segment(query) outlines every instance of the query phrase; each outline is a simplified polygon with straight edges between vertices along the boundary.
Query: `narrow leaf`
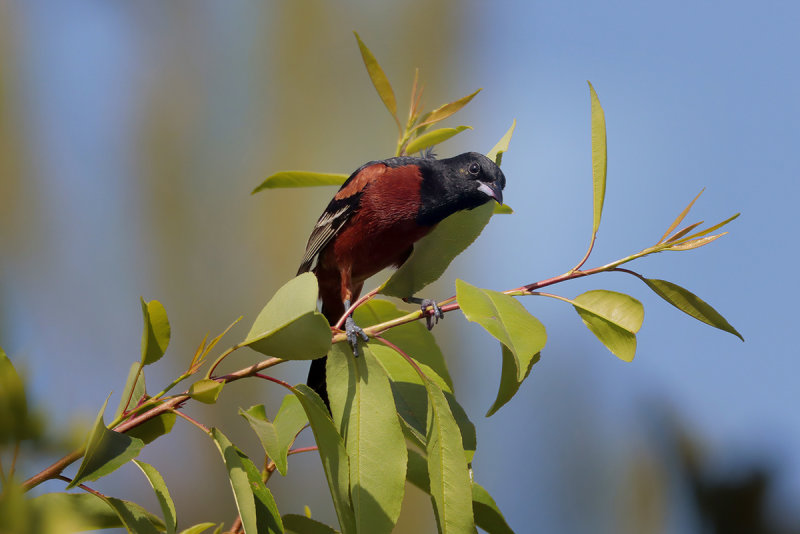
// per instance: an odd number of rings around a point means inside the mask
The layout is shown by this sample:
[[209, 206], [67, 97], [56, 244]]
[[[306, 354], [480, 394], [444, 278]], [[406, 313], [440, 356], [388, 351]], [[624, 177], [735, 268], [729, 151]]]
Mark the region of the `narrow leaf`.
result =
[[508, 149], [516, 124], [516, 120], [514, 119], [511, 126], [498, 142], [487, 154], [487, 158], [494, 161], [499, 167], [501, 164], [503, 155]]
[[293, 391], [300, 401], [308, 417], [318, 448], [341, 529], [344, 534], [355, 533], [355, 521], [349, 495], [349, 461], [343, 440], [336, 428], [324, 403], [317, 393], [304, 384], [298, 384]]
[[403, 499], [406, 463], [406, 445], [394, 406], [392, 391], [386, 374], [368, 346], [362, 346], [363, 353], [356, 359], [347, 344], [335, 344], [327, 358], [327, 373], [340, 387], [331, 387], [329, 394], [334, 421], [339, 425], [340, 433], [344, 438], [349, 459], [350, 471], [349, 484], [355, 519], [357, 532], [391, 533], [400, 513], [400, 507]]
[[226, 467], [238, 510], [242, 521], [242, 525], [246, 534], [283, 533], [283, 525], [271, 492], [265, 486], [260, 473], [251, 460], [228, 440], [218, 429], [212, 427], [211, 434], [223, 458]]
[[266, 189], [287, 188], [315, 187], [320, 186], [340, 186], [345, 182], [349, 175], [338, 173], [324, 173], [304, 171], [282, 171], [271, 175], [252, 191], [251, 195]]
[[165, 525], [161, 520], [137, 504], [132, 502], [110, 497], [103, 498], [108, 504], [115, 511], [125, 528], [130, 532], [134, 532], [137, 534], [158, 534], [165, 530]]
[[428, 468], [432, 500], [439, 530], [443, 534], [454, 534], [458, 533], [473, 534], [475, 530], [473, 515], [470, 477], [462, 446], [461, 436], [442, 390], [429, 380], [425, 380], [425, 386], [429, 396], [427, 444]]
[[206, 523], [201, 523], [190, 527], [180, 532], [180, 534], [201, 534], [210, 528], [215, 526], [215, 523], [205, 522]]
[[212, 379], [206, 378], [207, 379], [202, 379], [192, 384], [188, 391], [189, 396], [198, 401], [207, 404], [215, 404], [223, 388], [224, 383]]
[[704, 187], [693, 200], [689, 203], [668, 228], [662, 237], [657, 243], [658, 244], [664, 242], [673, 230], [678, 227], [683, 220], [689, 212], [696, 200], [701, 196], [705, 189]]
[[496, 503], [489, 493], [481, 486], [473, 481], [472, 486], [473, 507], [476, 525], [485, 531], [489, 534], [514, 534], [513, 530], [510, 528]]
[[677, 240], [681, 238], [705, 222], [703, 221], [699, 221], [688, 226], [677, 232], [666, 241], [668, 242], [672, 242]]
[[698, 248], [708, 244], [727, 234], [729, 232], [724, 232], [719, 234], [683, 241], [668, 248], [667, 250], [678, 251], [689, 250]]
[[499, 292], [475, 287], [462, 280], [456, 280], [456, 291], [459, 304], [467, 319], [478, 323], [503, 344], [503, 365], [501, 375], [501, 385], [495, 402], [486, 415], [491, 415], [512, 398], [528, 375], [534, 363], [539, 360], [539, 353], [544, 348], [547, 338], [544, 326], [534, 317], [514, 298]]
[[146, 393], [145, 377], [143, 371], [143, 365], [139, 362], [134, 362], [131, 366], [120, 400], [114, 419], [120, 417], [125, 410], [135, 408], [140, 400], [144, 397]]
[[285, 514], [283, 518], [284, 527], [287, 534], [338, 534], [338, 531], [329, 526], [302, 515], [292, 514]]
[[692, 239], [698, 238], [709, 234], [726, 225], [734, 220], [739, 217], [740, 213], [737, 213], [732, 216], [719, 223], [683, 239], [682, 242]]
[[109, 399], [106, 400], [97, 416], [93, 429], [88, 437], [83, 459], [73, 480], [67, 487], [68, 489], [85, 482], [95, 480], [112, 472], [137, 456], [144, 445], [142, 440], [110, 430], [104, 425], [103, 414]]
[[165, 482], [160, 473], [151, 465], [137, 460], [132, 460], [142, 471], [148, 480], [155, 493], [161, 507], [167, 534], [175, 534], [177, 525], [177, 517], [175, 507]]
[[475, 241], [491, 218], [495, 202], [489, 202], [472, 210], [460, 211], [446, 218], [428, 235], [415, 244], [411, 256], [384, 284], [381, 289], [382, 294], [402, 298], [412, 296], [431, 283], [439, 279], [453, 260]]
[[442, 128], [431, 131], [419, 136], [409, 143], [406, 148], [406, 153], [411, 154], [422, 151], [429, 147], [434, 146], [451, 138], [461, 132], [468, 129], [473, 129], [469, 126], [459, 126], [455, 128]]
[[433, 110], [420, 118], [420, 123], [414, 128], [417, 129], [439, 122], [453, 115], [469, 103], [482, 89], [478, 89], [478, 90], [455, 101], [443, 105]]
[[738, 337], [744, 342], [744, 337], [720, 314], [710, 305], [691, 292], [673, 283], [664, 280], [641, 278], [655, 293], [680, 310], [694, 318], [709, 325], [730, 333]]
[[632, 361], [634, 357], [636, 348], [636, 339], [635, 334], [640, 328], [643, 321], [644, 313], [643, 307], [639, 301], [625, 294], [603, 290], [592, 290], [578, 296], [571, 302], [585, 324], [606, 347], [616, 356], [624, 361]]
[[591, 132], [592, 162], [594, 213], [592, 234], [594, 239], [599, 227], [603, 208], [606, 185], [607, 161], [606, 129], [604, 113], [596, 93], [591, 83], [587, 82], [590, 88], [591, 108]]
[[256, 319], [242, 346], [247, 346], [263, 354], [288, 359], [315, 359], [326, 353], [330, 346], [331, 337], [329, 324], [323, 315], [317, 311], [318, 286], [316, 277], [311, 273], [303, 273], [282, 286], [262, 310]]
[[385, 74], [372, 53], [364, 43], [356, 32], [354, 32], [362, 57], [365, 66], [372, 82], [382, 101], [397, 123], [399, 128], [400, 124], [397, 115], [397, 106], [395, 96], [392, 88]]
[[163, 356], [170, 341], [171, 330], [166, 312], [162, 304], [156, 300], [145, 302], [143, 298], [140, 298], [142, 307], [144, 325], [142, 337], [142, 365], [149, 365], [156, 362]]

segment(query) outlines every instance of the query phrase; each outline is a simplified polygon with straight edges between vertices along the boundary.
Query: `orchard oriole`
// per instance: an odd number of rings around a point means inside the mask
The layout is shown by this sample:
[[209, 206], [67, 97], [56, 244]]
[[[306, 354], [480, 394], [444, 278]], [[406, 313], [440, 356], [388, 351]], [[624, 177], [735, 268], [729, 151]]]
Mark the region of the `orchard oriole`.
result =
[[[365, 280], [386, 267], [402, 265], [412, 253], [414, 243], [427, 234], [441, 221], [457, 211], [475, 208], [493, 199], [502, 204], [502, 191], [506, 182], [504, 174], [494, 162], [479, 153], [469, 152], [448, 159], [399, 157], [365, 163], [350, 175], [322, 213], [311, 234], [298, 273], [311, 271], [317, 276], [323, 315], [334, 325], [358, 297]], [[312, 361], [307, 382], [328, 403], [325, 379], [326, 357]], [[348, 339], [357, 355], [357, 337], [368, 338], [349, 316], [345, 324]], [[441, 313], [434, 304], [434, 311]]]

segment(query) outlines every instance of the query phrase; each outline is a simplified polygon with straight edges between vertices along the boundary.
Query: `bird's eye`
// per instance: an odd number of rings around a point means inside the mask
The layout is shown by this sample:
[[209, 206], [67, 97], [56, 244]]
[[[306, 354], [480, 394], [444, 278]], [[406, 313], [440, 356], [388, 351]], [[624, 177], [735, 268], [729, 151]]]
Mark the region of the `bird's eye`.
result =
[[472, 163], [471, 163], [468, 169], [469, 174], [478, 175], [480, 171], [480, 167], [478, 163], [474, 162]]

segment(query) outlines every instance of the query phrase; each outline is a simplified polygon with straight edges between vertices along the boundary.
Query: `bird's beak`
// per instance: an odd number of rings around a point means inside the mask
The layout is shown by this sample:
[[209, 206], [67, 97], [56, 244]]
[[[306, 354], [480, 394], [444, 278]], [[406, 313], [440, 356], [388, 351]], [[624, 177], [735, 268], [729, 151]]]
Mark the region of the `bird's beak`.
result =
[[487, 183], [485, 182], [479, 182], [478, 190], [483, 192], [488, 196], [495, 199], [499, 204], [503, 205], [503, 199], [502, 190], [498, 186], [496, 182]]

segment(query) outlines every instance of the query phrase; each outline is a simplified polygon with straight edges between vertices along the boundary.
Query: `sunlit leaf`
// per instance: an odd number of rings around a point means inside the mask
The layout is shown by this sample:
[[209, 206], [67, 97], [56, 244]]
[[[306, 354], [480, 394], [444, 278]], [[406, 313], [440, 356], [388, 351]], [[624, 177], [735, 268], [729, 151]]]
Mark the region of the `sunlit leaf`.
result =
[[737, 213], [732, 216], [717, 224], [703, 230], [685, 238], [681, 242], [698, 238], [709, 234], [726, 225], [734, 220], [739, 217], [740, 213]]
[[286, 534], [340, 534], [337, 530], [329, 526], [302, 515], [292, 514], [287, 514], [282, 517]]
[[30, 436], [31, 432], [25, 389], [23, 381], [2, 348], [0, 348], [0, 445], [19, 441]]
[[684, 209], [676, 218], [668, 228], [657, 244], [664, 242], [674, 229], [677, 228], [684, 219], [689, 212], [693, 205], [696, 201], [703, 193], [705, 188], [703, 188], [698, 194]]
[[499, 167], [501, 164], [503, 155], [507, 150], [516, 125], [516, 120], [514, 119], [511, 126], [498, 142], [487, 154], [487, 158], [494, 161]]
[[427, 236], [416, 243], [410, 257], [382, 286], [381, 293], [402, 298], [412, 296], [441, 276], [453, 260], [457, 256], [475, 241], [491, 218], [495, 202], [491, 201], [472, 210], [460, 211], [446, 218]]
[[240, 414], [245, 418], [256, 433], [266, 452], [275, 463], [278, 470], [284, 477], [287, 472], [288, 464], [287, 460], [288, 450], [294, 441], [297, 434], [307, 423], [308, 419], [299, 401], [295, 395], [288, 395], [284, 397], [273, 424], [268, 420], [263, 405], [254, 406], [246, 411], [240, 410]]
[[677, 240], [681, 238], [705, 222], [703, 221], [699, 221], [688, 226], [677, 232], [666, 241], [668, 242], [672, 242]]
[[162, 304], [156, 300], [146, 302], [140, 297], [144, 323], [142, 338], [142, 365], [149, 365], [156, 362], [164, 355], [170, 340], [171, 331], [170, 326], [166, 312]]
[[691, 292], [673, 283], [664, 280], [641, 278], [655, 293], [674, 306], [685, 313], [704, 323], [732, 334], [745, 341], [741, 334], [720, 314], [711, 306]]
[[201, 523], [190, 527], [181, 531], [180, 534], [201, 534], [210, 528], [215, 526], [215, 523], [205, 522], [206, 523]]
[[355, 359], [348, 345], [338, 344], [332, 347], [327, 360], [327, 376], [345, 387], [335, 387], [329, 384], [329, 397], [334, 421], [340, 427], [340, 434], [344, 437], [350, 465], [350, 494], [353, 505], [356, 528], [357, 532], [391, 533], [399, 515], [404, 492], [406, 461], [406, 445], [394, 406], [392, 391], [384, 370], [373, 355], [369, 346], [362, 346], [362, 354]]
[[640, 329], [644, 316], [644, 309], [639, 301], [625, 294], [604, 290], [592, 290], [578, 296], [571, 302], [585, 324], [612, 353], [624, 361], [632, 361], [634, 357], [636, 348], [636, 339], [635, 334]]
[[422, 116], [418, 125], [416, 125], [415, 129], [430, 125], [443, 120], [451, 116], [457, 112], [470, 102], [482, 89], [478, 89], [478, 90], [455, 101], [443, 105]]
[[359, 36], [358, 33], [354, 32], [362, 57], [365, 66], [372, 82], [382, 101], [397, 123], [399, 128], [400, 124], [397, 115], [397, 106], [395, 96], [393, 90], [389, 81], [373, 54], [363, 42]]
[[207, 404], [215, 404], [223, 388], [224, 383], [213, 379], [205, 378], [207, 379], [202, 379], [192, 384], [188, 391], [189, 396], [198, 401]]
[[512, 398], [538, 359], [540, 351], [544, 348], [547, 338], [544, 326], [523, 307], [517, 299], [496, 291], [478, 288], [461, 280], [456, 280], [456, 289], [458, 302], [467, 319], [478, 323], [503, 344], [503, 363], [501, 375], [501, 383], [496, 400], [486, 416], [491, 415]]
[[489, 534], [514, 534], [513, 530], [510, 528], [496, 503], [489, 493], [481, 486], [473, 481], [472, 486], [473, 507], [475, 520], [476, 525], [485, 531]]
[[73, 480], [66, 488], [70, 488], [82, 483], [95, 480], [112, 472], [137, 456], [144, 445], [142, 440], [110, 430], [104, 425], [103, 414], [109, 399], [106, 399], [97, 417], [92, 430], [88, 437], [83, 459]]
[[315, 359], [326, 353], [330, 346], [331, 336], [329, 324], [323, 315], [317, 311], [318, 287], [316, 277], [311, 273], [303, 273], [282, 286], [262, 310], [256, 319], [242, 346], [247, 346], [263, 354], [288, 359]]
[[325, 186], [340, 186], [345, 182], [349, 175], [338, 173], [324, 173], [304, 171], [282, 171], [271, 175], [252, 191], [251, 195], [266, 189], [285, 188], [295, 188]]
[[603, 208], [606, 185], [607, 161], [606, 127], [604, 113], [596, 93], [591, 83], [587, 82], [590, 88], [591, 108], [591, 135], [592, 157], [593, 197], [594, 214], [592, 236], [596, 235], [599, 227]]
[[177, 518], [175, 507], [165, 482], [160, 473], [151, 465], [137, 460], [132, 460], [142, 471], [148, 480], [155, 493], [163, 514], [167, 534], [173, 534], [176, 532]]
[[467, 129], [473, 129], [469, 126], [459, 126], [455, 128], [442, 128], [431, 131], [419, 136], [409, 143], [406, 148], [406, 153], [411, 154], [422, 151], [429, 147], [439, 144], [451, 138], [461, 132]]
[[708, 244], [727, 234], [729, 232], [724, 232], [719, 234], [683, 241], [677, 244], [673, 245], [667, 250], [678, 251], [689, 250], [698, 248]]
[[347, 534], [356, 532], [354, 514], [350, 503], [349, 488], [349, 461], [344, 442], [337, 430], [324, 403], [317, 393], [304, 384], [298, 384], [293, 391], [300, 401], [308, 417], [315, 439], [331, 493], [333, 502], [342, 532]]
[[279, 533], [283, 532], [282, 522], [272, 495], [269, 489], [265, 486], [260, 473], [251, 460], [240, 450], [236, 447], [217, 428], [212, 428], [211, 435], [223, 458], [226, 467], [238, 510], [242, 521], [242, 525], [246, 534]]
[[[437, 344], [434, 336], [419, 320], [394, 327], [380, 335], [397, 346], [417, 361], [433, 369], [447, 384], [446, 391], [453, 391], [453, 383], [446, 365], [442, 351]], [[384, 300], [374, 299], [357, 308], [353, 316], [357, 324], [370, 325], [378, 324], [407, 315], [408, 312], [401, 310], [391, 302]], [[407, 363], [403, 360], [402, 364], [412, 375], [417, 376]], [[379, 346], [384, 347], [384, 345], [370, 343], [371, 347]]]
[[443, 534], [453, 534], [458, 533], [471, 534], [475, 531], [472, 506], [471, 481], [463, 450], [460, 432], [450, 410], [449, 405], [441, 389], [429, 380], [425, 380], [425, 387], [429, 396], [427, 443], [426, 451], [428, 459], [428, 473], [434, 510], [439, 530]]
[[116, 419], [121, 416], [124, 410], [135, 407], [141, 399], [145, 396], [146, 392], [145, 378], [141, 363], [135, 361], [131, 366], [125, 386], [123, 390], [117, 410], [114, 417]]

